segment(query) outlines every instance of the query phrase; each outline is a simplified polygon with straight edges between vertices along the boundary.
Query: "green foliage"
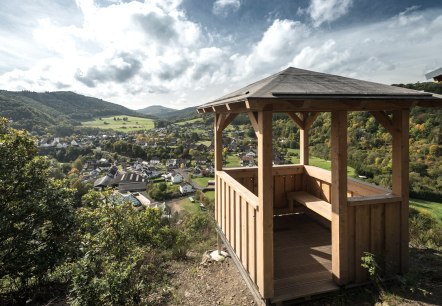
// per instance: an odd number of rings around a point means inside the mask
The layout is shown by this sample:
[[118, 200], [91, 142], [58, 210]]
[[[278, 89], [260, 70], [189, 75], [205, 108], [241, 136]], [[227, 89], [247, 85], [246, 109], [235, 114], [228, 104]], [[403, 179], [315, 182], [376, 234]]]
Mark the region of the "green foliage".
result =
[[415, 247], [420, 248], [431, 248], [435, 249], [442, 250], [442, 223], [430, 214], [425, 212], [420, 212], [414, 209], [410, 209], [409, 227], [410, 231], [410, 244]]
[[58, 266], [71, 254], [71, 250], [75, 247], [71, 239], [71, 233], [75, 224], [73, 205], [73, 190], [68, 188], [66, 182], [50, 179], [49, 165], [48, 161], [37, 156], [34, 141], [26, 132], [10, 128], [6, 119], [0, 117], [0, 214], [1, 218], [0, 227], [0, 279], [3, 283], [8, 278], [10, 286], [9, 290], [23, 288], [30, 284], [38, 284], [47, 280], [47, 274]]
[[174, 185], [168, 184], [164, 182], [161, 182], [157, 183], [149, 184], [147, 188], [147, 191], [150, 197], [155, 200], [159, 201], [163, 201], [174, 197], [175, 196], [179, 195], [179, 187], [178, 185]]
[[81, 241], [80, 259], [73, 266], [69, 298], [71, 303], [75, 305], [127, 305], [148, 304], [147, 297], [154, 288], [160, 284], [164, 275], [163, 264], [166, 258], [184, 256], [187, 249], [187, 239], [185, 234], [171, 227], [161, 217], [161, 213], [158, 209], [134, 210], [128, 202], [122, 205], [113, 204], [111, 200], [110, 191], [102, 193], [91, 191], [83, 196], [84, 207], [78, 209], [78, 220], [79, 228], [77, 234]]

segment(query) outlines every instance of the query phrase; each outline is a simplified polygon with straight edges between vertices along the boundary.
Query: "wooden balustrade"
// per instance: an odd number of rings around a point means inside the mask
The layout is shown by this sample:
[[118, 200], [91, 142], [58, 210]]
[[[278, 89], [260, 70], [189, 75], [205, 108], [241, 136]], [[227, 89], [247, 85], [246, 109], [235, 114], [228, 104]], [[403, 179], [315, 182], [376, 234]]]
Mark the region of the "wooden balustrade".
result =
[[[367, 280], [367, 273], [361, 266], [361, 258], [366, 251], [382, 257], [385, 269], [390, 274], [400, 273], [400, 267], [397, 258], [400, 254], [400, 217], [401, 197], [391, 194], [390, 190], [348, 177], [348, 200], [347, 204], [348, 236], [348, 281], [353, 282], [361, 282]], [[255, 284], [257, 279], [263, 276], [258, 276], [256, 247], [257, 243], [257, 223], [259, 211], [257, 193], [258, 188], [257, 171], [256, 167], [248, 168], [231, 168], [218, 171], [216, 175], [217, 196], [215, 208], [215, 217], [218, 225], [222, 230], [237, 256]], [[320, 168], [306, 165], [287, 165], [283, 166], [274, 166], [272, 170], [274, 189], [274, 213], [289, 212], [287, 194], [294, 191], [305, 191], [318, 198], [330, 203], [331, 195], [331, 172]], [[306, 213], [314, 218], [316, 214], [306, 209]]]
[[256, 284], [258, 278], [264, 275], [257, 275], [259, 269], [257, 269], [257, 223], [259, 211], [258, 206], [258, 197], [224, 171], [216, 171], [216, 184], [217, 188], [215, 206], [215, 220], [229, 242], [236, 255], [249, 275], [252, 281]]

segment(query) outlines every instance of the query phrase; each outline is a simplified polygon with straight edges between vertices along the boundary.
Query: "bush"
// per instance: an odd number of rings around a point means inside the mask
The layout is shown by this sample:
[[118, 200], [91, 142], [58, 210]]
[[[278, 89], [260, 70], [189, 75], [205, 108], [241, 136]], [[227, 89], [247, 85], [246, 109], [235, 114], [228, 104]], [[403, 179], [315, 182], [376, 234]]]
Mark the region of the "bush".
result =
[[410, 242], [412, 246], [420, 248], [427, 248], [442, 249], [442, 223], [437, 220], [433, 217], [425, 213], [421, 213], [414, 209], [410, 209], [409, 227], [410, 229]]

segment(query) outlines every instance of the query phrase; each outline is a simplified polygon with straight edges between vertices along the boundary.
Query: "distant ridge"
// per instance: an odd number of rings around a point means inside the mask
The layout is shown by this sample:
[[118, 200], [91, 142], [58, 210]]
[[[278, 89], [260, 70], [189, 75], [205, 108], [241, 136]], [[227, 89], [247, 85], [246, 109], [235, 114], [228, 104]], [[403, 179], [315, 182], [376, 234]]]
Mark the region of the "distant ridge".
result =
[[178, 110], [158, 105], [155, 105], [140, 109], [136, 111], [147, 115], [155, 116], [156, 118], [171, 121], [178, 121], [187, 119], [191, 119], [198, 116], [197, 112], [195, 107], [189, 107], [184, 109]]
[[46, 92], [42, 93], [27, 91], [21, 91], [17, 92], [13, 91], [0, 90], [0, 115], [8, 118], [12, 120], [15, 127], [22, 128], [39, 133], [43, 133], [57, 126], [66, 125], [79, 125], [79, 121], [86, 120], [103, 116], [122, 115], [145, 117], [151, 117], [119, 105], [99, 99], [78, 94], [68, 91]]
[[178, 111], [175, 109], [166, 107], [159, 105], [154, 105], [145, 108], [136, 110], [137, 112], [148, 115], [153, 115], [155, 116], [159, 114], [164, 114], [169, 112]]

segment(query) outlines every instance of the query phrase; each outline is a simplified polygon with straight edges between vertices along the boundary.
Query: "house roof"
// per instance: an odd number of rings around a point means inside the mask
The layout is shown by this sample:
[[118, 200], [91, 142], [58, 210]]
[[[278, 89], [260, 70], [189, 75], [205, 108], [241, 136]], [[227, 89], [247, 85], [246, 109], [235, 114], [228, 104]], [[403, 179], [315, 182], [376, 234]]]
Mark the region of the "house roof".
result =
[[[198, 106], [198, 112], [232, 112], [236, 109], [248, 111], [259, 110], [259, 104], [265, 105], [265, 109], [278, 111], [287, 107], [287, 103], [291, 104], [289, 108], [301, 110], [318, 107], [325, 110], [331, 110], [341, 107], [352, 109], [356, 104], [360, 109], [369, 108], [371, 102], [387, 101], [401, 107], [409, 105], [404, 102], [414, 102], [412, 106], [425, 100], [424, 106], [432, 106], [427, 103], [437, 101], [438, 106], [442, 107], [441, 100], [433, 97], [431, 93], [424, 92], [382, 84], [312, 71], [290, 67], [282, 71], [258, 81], [203, 105]], [[240, 103], [245, 103], [244, 107], [237, 107]], [[361, 101], [365, 102], [362, 106]]]
[[432, 78], [436, 78], [442, 76], [442, 67], [440, 68], [439, 68], [430, 72], [426, 73], [425, 76], [427, 80]]

